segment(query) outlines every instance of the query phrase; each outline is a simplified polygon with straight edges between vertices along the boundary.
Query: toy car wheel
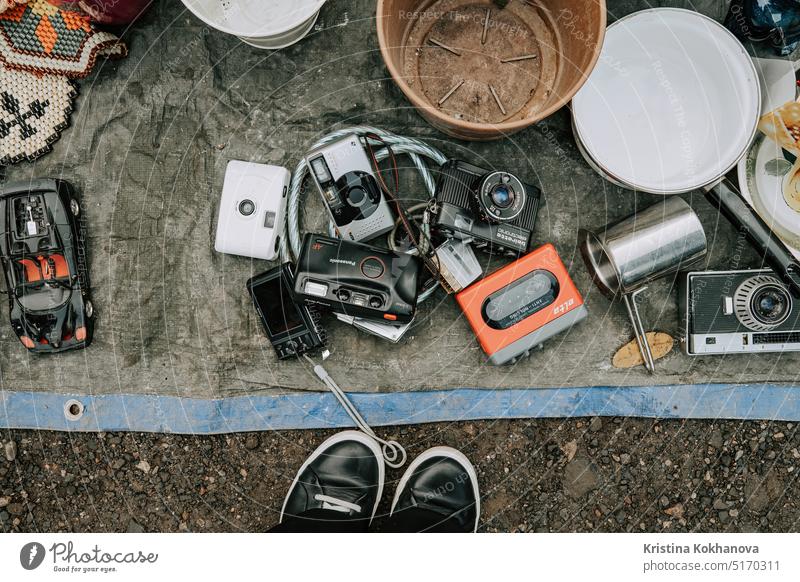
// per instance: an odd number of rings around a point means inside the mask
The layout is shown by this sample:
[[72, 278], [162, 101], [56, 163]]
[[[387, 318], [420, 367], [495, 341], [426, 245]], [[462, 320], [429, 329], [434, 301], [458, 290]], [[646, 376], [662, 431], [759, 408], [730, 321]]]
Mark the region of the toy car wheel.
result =
[[86, 301], [85, 304], [85, 311], [87, 318], [91, 318], [93, 314], [93, 305], [91, 301]]
[[77, 200], [73, 198], [73, 199], [70, 200], [70, 211], [71, 211], [73, 215], [77, 217], [80, 213], [80, 206]]

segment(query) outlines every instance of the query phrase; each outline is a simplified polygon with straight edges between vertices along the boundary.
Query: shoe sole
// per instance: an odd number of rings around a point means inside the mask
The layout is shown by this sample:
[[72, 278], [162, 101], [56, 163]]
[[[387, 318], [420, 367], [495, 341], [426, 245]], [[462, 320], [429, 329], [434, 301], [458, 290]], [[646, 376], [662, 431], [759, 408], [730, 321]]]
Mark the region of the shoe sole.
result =
[[372, 451], [378, 461], [378, 490], [375, 503], [370, 518], [370, 524], [375, 515], [382, 496], [385, 478], [385, 469], [383, 457], [381, 449], [376, 441], [361, 431], [350, 430], [337, 433], [323, 442], [307, 459], [298, 471], [293, 481], [285, 498], [281, 511], [279, 523], [283, 523], [286, 508], [288, 501], [298, 482], [300, 477], [310, 464], [333, 445], [347, 441], [355, 441], [365, 445]]
[[478, 525], [480, 517], [480, 496], [477, 475], [475, 468], [466, 456], [459, 451], [453, 448], [445, 446], [437, 446], [429, 449], [425, 451], [416, 458], [414, 460], [400, 479], [390, 510], [390, 516], [393, 515], [401, 493], [405, 488], [410, 478], [414, 472], [421, 464], [429, 459], [436, 457], [443, 457], [452, 459], [460, 463], [467, 473], [471, 481], [475, 495], [475, 501], [476, 517], [473, 532], [477, 532]]

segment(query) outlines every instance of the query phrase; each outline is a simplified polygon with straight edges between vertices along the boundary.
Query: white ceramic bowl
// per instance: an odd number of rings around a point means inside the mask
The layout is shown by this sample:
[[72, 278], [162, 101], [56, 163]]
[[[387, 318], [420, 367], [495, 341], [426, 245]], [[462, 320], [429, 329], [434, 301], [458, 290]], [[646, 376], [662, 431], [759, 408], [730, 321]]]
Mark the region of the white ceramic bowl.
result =
[[244, 42], [258, 48], [275, 50], [289, 46], [304, 38], [313, 27], [326, 0], [181, 0], [187, 9], [208, 25], [223, 32], [237, 36]]

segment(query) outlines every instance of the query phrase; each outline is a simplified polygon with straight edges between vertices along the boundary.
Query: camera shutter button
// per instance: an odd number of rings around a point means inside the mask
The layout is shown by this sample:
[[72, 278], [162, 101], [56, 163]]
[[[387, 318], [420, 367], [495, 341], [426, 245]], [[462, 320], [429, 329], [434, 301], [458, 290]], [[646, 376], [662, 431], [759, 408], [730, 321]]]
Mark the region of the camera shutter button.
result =
[[381, 277], [384, 274], [385, 268], [384, 264], [377, 257], [370, 257], [361, 262], [361, 270], [364, 275], [369, 278], [374, 279]]

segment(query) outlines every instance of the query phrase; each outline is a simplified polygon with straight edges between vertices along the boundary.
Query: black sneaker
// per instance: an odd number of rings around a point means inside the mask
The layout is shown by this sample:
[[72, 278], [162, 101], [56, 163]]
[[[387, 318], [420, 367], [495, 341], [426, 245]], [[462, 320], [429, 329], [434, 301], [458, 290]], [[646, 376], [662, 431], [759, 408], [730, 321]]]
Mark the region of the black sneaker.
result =
[[290, 488], [281, 511], [280, 523], [287, 517], [296, 517], [308, 512], [318, 515], [320, 509], [335, 512], [335, 519], [360, 519], [372, 521], [376, 511], [383, 491], [385, 470], [383, 458], [379, 445], [371, 438], [359, 431], [343, 431], [329, 438], [314, 451], [301, 467]]
[[412, 462], [400, 481], [392, 504], [390, 516], [400, 518], [404, 512], [407, 519], [397, 520], [407, 523], [418, 523], [421, 527], [415, 528], [410, 527], [405, 531], [428, 531], [473, 532], [477, 531], [480, 509], [479, 489], [475, 468], [462, 452], [449, 447], [434, 447], [424, 452]]

